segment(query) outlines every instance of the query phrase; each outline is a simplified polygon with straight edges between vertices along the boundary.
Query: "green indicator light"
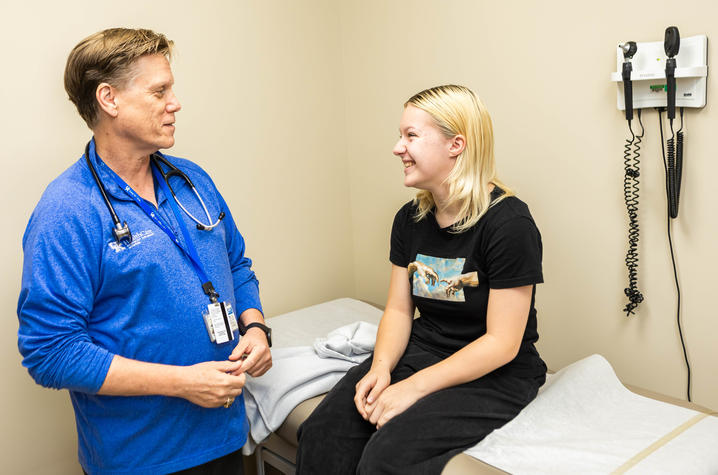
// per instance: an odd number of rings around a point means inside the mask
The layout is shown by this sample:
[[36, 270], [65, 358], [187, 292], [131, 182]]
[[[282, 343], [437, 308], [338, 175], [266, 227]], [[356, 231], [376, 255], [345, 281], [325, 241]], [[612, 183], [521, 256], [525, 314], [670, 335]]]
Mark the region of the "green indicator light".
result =
[[663, 91], [667, 91], [667, 87], [664, 83], [663, 85], [651, 85], [649, 86], [651, 91], [654, 92]]

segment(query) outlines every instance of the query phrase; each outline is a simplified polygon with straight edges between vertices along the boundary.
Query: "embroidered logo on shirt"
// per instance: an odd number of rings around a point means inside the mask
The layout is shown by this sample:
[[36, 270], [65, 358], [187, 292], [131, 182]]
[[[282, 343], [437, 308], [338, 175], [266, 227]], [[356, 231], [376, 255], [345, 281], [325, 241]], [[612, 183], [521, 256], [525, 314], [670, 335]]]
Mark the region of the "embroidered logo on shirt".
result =
[[476, 271], [463, 274], [461, 272], [464, 266], [465, 258], [446, 259], [417, 254], [416, 260], [408, 265], [408, 270], [410, 278], [414, 273], [412, 295], [440, 300], [465, 302], [464, 287], [475, 287], [479, 285], [478, 275]]
[[120, 244], [113, 240], [108, 243], [108, 246], [112, 249], [117, 253], [136, 246], [140, 244], [143, 240], [154, 235], [154, 230], [146, 230], [138, 232], [132, 232], [132, 242], [128, 244], [124, 243]]

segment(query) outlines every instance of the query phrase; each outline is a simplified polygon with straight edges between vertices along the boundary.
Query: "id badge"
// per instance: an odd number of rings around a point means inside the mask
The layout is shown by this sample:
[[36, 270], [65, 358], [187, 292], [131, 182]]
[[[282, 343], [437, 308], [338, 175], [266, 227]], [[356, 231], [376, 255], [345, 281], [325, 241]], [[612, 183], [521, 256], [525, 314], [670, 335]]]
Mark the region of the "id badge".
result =
[[230, 302], [220, 302], [218, 303], [212, 303], [207, 306], [207, 310], [203, 315], [206, 327], [211, 341], [218, 344], [222, 344], [235, 339], [234, 333], [238, 330], [238, 324]]

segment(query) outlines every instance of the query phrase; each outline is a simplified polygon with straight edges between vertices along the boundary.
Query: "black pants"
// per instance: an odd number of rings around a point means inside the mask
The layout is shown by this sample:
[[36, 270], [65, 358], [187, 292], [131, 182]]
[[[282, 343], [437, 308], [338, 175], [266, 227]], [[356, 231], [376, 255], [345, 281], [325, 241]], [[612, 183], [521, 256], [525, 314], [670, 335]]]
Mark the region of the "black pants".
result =
[[241, 449], [198, 466], [183, 470], [174, 473], [174, 475], [243, 475], [243, 458]]
[[[468, 383], [438, 391], [421, 399], [401, 414], [394, 417], [379, 430], [360, 416], [354, 404], [355, 385], [370, 369], [372, 357], [350, 370], [325, 398], [298, 430], [297, 473], [301, 475], [318, 474], [348, 475], [409, 474], [438, 474], [454, 455], [476, 444], [492, 431], [502, 426], [518, 414], [536, 395], [545, 378], [544, 373], [532, 378], [521, 378], [500, 370]], [[391, 375], [392, 384], [404, 379], [420, 370], [439, 362], [442, 358], [427, 351], [411, 341]]]
[[[241, 448], [239, 450], [200, 465], [176, 472], [171, 475], [243, 475], [244, 471], [243, 466], [243, 458]], [[83, 470], [84, 475], [88, 474]]]

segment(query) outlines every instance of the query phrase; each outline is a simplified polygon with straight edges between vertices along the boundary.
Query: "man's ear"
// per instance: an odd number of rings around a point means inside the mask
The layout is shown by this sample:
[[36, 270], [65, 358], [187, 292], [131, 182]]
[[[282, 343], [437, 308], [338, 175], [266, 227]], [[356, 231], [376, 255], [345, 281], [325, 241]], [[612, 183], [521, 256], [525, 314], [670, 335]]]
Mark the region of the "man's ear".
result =
[[117, 108], [117, 102], [116, 91], [114, 87], [107, 83], [100, 83], [96, 90], [96, 99], [101, 110], [113, 118], [117, 116], [118, 113]]
[[454, 136], [451, 142], [450, 146], [449, 151], [452, 157], [456, 157], [461, 154], [464, 150], [466, 146], [466, 140], [464, 136], [459, 134]]

